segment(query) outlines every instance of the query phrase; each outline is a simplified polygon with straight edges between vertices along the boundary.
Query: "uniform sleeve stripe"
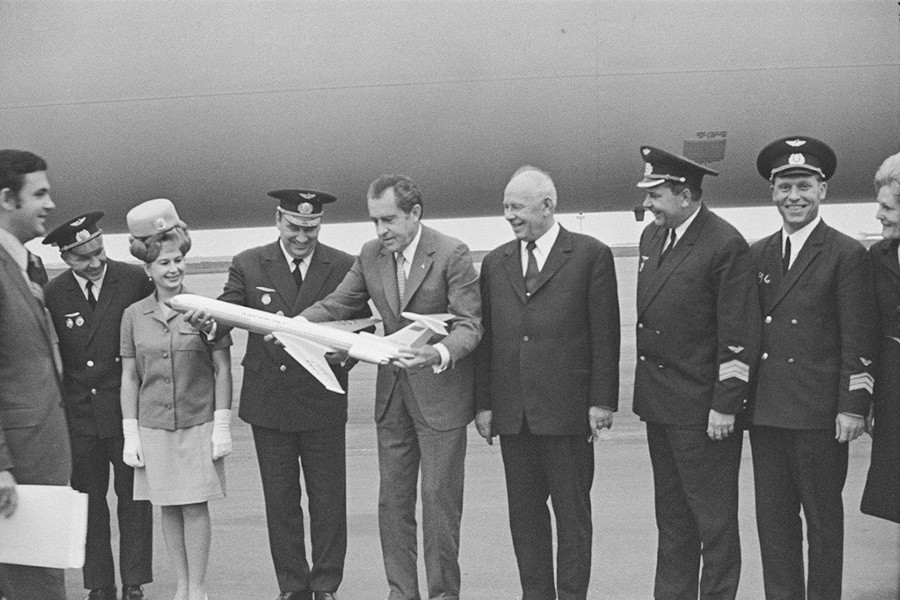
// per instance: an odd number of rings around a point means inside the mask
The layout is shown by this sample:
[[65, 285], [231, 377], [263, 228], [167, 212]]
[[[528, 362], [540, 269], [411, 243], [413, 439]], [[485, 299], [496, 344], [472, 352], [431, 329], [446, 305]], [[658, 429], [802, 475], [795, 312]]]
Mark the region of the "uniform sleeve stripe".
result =
[[736, 378], [746, 382], [749, 382], [749, 366], [745, 363], [736, 359], [722, 364], [721, 363], [719, 370], [719, 380], [724, 381], [731, 378]]
[[874, 377], [868, 372], [859, 373], [851, 375], [849, 379], [849, 391], [866, 390], [869, 394], [873, 394], [874, 382]]

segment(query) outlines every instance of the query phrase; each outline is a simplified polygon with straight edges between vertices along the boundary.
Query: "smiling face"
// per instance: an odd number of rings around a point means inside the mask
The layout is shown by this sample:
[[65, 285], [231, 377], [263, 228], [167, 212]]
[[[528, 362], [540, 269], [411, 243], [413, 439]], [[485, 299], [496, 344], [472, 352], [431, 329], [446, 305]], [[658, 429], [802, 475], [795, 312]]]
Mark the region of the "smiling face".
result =
[[688, 219], [693, 212], [690, 199], [690, 191], [686, 188], [682, 188], [680, 192], [675, 193], [670, 183], [665, 183], [648, 189], [642, 206], [654, 215], [654, 221], [657, 226], [668, 228], [676, 228]]
[[876, 218], [882, 223], [882, 237], [886, 239], [900, 239], [900, 184], [895, 184], [895, 190], [890, 186], [882, 186], [879, 190], [876, 199], [878, 203], [878, 209], [876, 213]]
[[398, 205], [395, 193], [393, 188], [388, 188], [377, 198], [368, 198], [367, 202], [370, 218], [376, 227], [376, 233], [383, 247], [390, 252], [401, 252], [412, 242], [418, 231], [421, 212], [421, 205], [415, 204], [408, 213], [403, 211]]
[[282, 214], [278, 211], [276, 219], [276, 225], [279, 231], [281, 241], [288, 254], [294, 258], [303, 259], [313, 252], [317, 243], [317, 239], [320, 231], [320, 225], [309, 227], [302, 226], [292, 223]]
[[155, 285], [158, 292], [165, 294], [166, 296], [177, 293], [181, 290], [185, 273], [185, 263], [184, 256], [180, 250], [178, 241], [168, 240], [163, 242], [159, 255], [154, 261], [145, 265], [145, 270]]
[[20, 241], [24, 243], [36, 237], [43, 236], [46, 232], [45, 224], [49, 213], [56, 207], [50, 196], [50, 188], [46, 171], [37, 171], [24, 175], [23, 185], [18, 194], [14, 194], [9, 188], [2, 189], [2, 203], [4, 211], [4, 220], [8, 225], [8, 230]]
[[62, 258], [76, 274], [93, 282], [98, 281], [103, 275], [107, 261], [105, 250], [101, 235], [93, 239], [70, 249], [62, 253]]
[[810, 174], [794, 174], [792, 175], [775, 175], [772, 187], [772, 197], [783, 219], [785, 229], [790, 235], [812, 222], [818, 214], [819, 205], [826, 195], [827, 184], [818, 177]]
[[505, 188], [503, 202], [504, 217], [512, 228], [516, 238], [523, 241], [535, 241], [543, 235], [554, 225], [554, 206], [555, 191], [548, 177], [532, 171], [526, 171], [513, 177]]

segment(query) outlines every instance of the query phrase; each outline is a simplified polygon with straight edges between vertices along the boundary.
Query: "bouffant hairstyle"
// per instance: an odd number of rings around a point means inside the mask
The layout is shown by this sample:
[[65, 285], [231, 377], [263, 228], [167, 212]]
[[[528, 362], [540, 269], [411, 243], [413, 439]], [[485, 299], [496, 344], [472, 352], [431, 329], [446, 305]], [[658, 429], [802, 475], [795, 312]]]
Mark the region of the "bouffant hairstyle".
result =
[[136, 258], [147, 264], [154, 262], [160, 255], [163, 244], [167, 242], [174, 242], [178, 244], [179, 251], [186, 256], [191, 246], [191, 240], [186, 225], [181, 223], [170, 230], [150, 236], [141, 238], [137, 238], [133, 236], [129, 236], [130, 248], [130, 253]]

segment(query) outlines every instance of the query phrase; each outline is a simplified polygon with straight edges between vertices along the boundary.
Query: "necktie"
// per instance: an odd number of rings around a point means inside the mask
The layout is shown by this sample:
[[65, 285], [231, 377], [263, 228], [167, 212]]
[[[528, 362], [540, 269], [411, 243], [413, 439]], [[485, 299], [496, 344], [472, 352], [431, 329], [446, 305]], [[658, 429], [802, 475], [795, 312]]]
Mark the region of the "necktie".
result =
[[791, 257], [791, 242], [788, 236], [785, 241], [784, 252], [782, 258], [782, 275], [786, 274], [790, 267]]
[[406, 277], [405, 268], [405, 259], [402, 253], [398, 253], [396, 256], [396, 271], [398, 291], [399, 300], [401, 307], [403, 302], [405, 294]]
[[303, 282], [302, 273], [300, 266], [303, 259], [295, 258], [293, 259], [294, 269], [292, 274], [298, 289], [301, 287]]
[[677, 235], [675, 229], [670, 229], [670, 235], [668, 238], [668, 242], [661, 254], [659, 260], [659, 265], [661, 265], [664, 259], [674, 246], [677, 238]]
[[36, 284], [42, 287], [48, 282], [48, 276], [41, 260], [38, 256], [28, 252], [28, 258], [26, 270], [29, 279]]
[[97, 301], [94, 295], [94, 290], [93, 292], [94, 285], [89, 279], [86, 283], [85, 288], [87, 296], [87, 300], [92, 309], [96, 308]]
[[528, 253], [528, 259], [526, 271], [524, 276], [525, 288], [528, 295], [532, 294], [536, 286], [537, 280], [540, 273], [534, 253], [534, 249], [536, 248], [536, 243], [533, 241], [529, 241], [526, 245], [526, 249]]

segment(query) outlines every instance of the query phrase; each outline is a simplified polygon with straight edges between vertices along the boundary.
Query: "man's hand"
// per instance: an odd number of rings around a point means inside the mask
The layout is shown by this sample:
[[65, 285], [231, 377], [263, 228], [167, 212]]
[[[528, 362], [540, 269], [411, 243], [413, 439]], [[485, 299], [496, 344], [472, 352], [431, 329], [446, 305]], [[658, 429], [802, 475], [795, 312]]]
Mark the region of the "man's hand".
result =
[[400, 366], [408, 369], [439, 365], [441, 361], [440, 353], [437, 349], [430, 345], [425, 345], [417, 348], [407, 347], [399, 349], [400, 357], [393, 362]]
[[604, 407], [590, 406], [588, 416], [591, 435], [589, 441], [592, 442], [599, 439], [601, 429], [611, 429], [613, 422], [613, 411]]
[[339, 366], [343, 364], [346, 359], [347, 361], [348, 355], [346, 352], [326, 352], [324, 356], [328, 364], [334, 366]]
[[212, 331], [215, 325], [215, 320], [207, 313], [201, 310], [190, 310], [184, 314], [184, 319], [189, 322], [193, 328], [205, 334], [209, 335]]
[[736, 415], [721, 413], [715, 410], [711, 409], [709, 413], [707, 433], [710, 439], [717, 441], [725, 440], [734, 430]]
[[476, 413], [475, 420], [476, 428], [478, 432], [486, 441], [489, 445], [493, 445], [492, 418], [492, 410], [481, 410]]
[[865, 420], [865, 431], [870, 437], [873, 436], [875, 423], [874, 414], [874, 404], [870, 409], [870, 410]]
[[17, 496], [15, 479], [10, 471], [0, 471], [0, 516], [7, 518], [11, 517], [16, 511], [18, 501]]
[[268, 343], [270, 343], [278, 347], [284, 347], [284, 344], [279, 340], [271, 333], [264, 335], [263, 340]]
[[865, 419], [861, 416], [844, 413], [839, 413], [836, 418], [835, 422], [836, 426], [836, 439], [841, 443], [852, 441], [859, 437], [863, 432], [865, 428]]

